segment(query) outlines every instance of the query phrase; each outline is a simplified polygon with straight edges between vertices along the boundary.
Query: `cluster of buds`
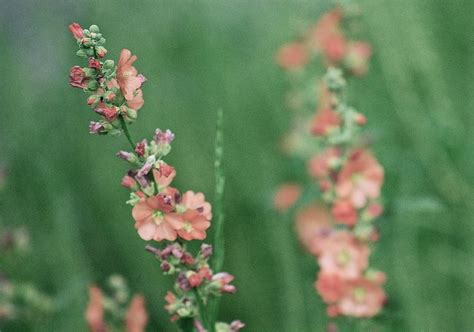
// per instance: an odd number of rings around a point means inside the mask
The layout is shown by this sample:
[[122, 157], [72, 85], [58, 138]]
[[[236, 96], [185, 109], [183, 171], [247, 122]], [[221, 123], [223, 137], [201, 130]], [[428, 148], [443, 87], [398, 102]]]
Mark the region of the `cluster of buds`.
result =
[[0, 272], [0, 322], [5, 321], [17, 320], [26, 321], [36, 317], [40, 317], [51, 314], [55, 309], [54, 301], [47, 295], [38, 290], [35, 286], [29, 283], [19, 282], [10, 280]]
[[[162, 159], [170, 152], [174, 134], [169, 130], [163, 131], [157, 128], [151, 141], [145, 139], [137, 143], [132, 140], [127, 125], [136, 119], [138, 111], [144, 104], [141, 87], [145, 79], [133, 66], [136, 56], [132, 56], [130, 50], [122, 50], [117, 66], [112, 60], [101, 61], [106, 52], [102, 45], [105, 41], [94, 24], [87, 31], [75, 23], [69, 27], [79, 46], [78, 56], [89, 58], [88, 68], [81, 68], [76, 66], [71, 69], [70, 84], [74, 87], [78, 87], [89, 93], [88, 104], [95, 112], [104, 118], [98, 122], [91, 122], [90, 132], [94, 134], [115, 134], [123, 131], [134, 151], [118, 151], [117, 156], [130, 164], [131, 168], [122, 179], [122, 185], [131, 190], [130, 198], [127, 203], [133, 207], [132, 214], [138, 234], [145, 241], [170, 241], [163, 250], [147, 246], [160, 260], [164, 274], [177, 274], [175, 293], [169, 293], [166, 299], [168, 303], [166, 307], [174, 320], [192, 321], [196, 330], [203, 332], [207, 329], [211, 332], [236, 332], [244, 326], [240, 321], [235, 321], [230, 324], [215, 323], [214, 314], [206, 314], [210, 298], [225, 293], [235, 293], [235, 287], [230, 284], [234, 277], [226, 273], [213, 274], [208, 261], [213, 249], [208, 245], [203, 245], [196, 258], [186, 251], [182, 241], [204, 240], [212, 219], [211, 204], [206, 201], [203, 193], [187, 191], [182, 194], [170, 185], [177, 173], [174, 168]], [[91, 290], [91, 302], [86, 316], [92, 331], [102, 331], [108, 327], [103, 318], [104, 309], [110, 308], [112, 302], [104, 299], [100, 290], [94, 286]], [[146, 325], [146, 314], [135, 313], [140, 317], [145, 317], [136, 324]], [[123, 321], [124, 310], [118, 310], [117, 306], [113, 306], [119, 314], [115, 315]], [[127, 324], [127, 331], [140, 331], [144, 328], [130, 329]], [[216, 308], [209, 308], [213, 313]]]
[[118, 331], [137, 332], [141, 332], [145, 331], [148, 319], [148, 314], [145, 307], [144, 297], [141, 295], [135, 295], [130, 299], [130, 292], [124, 279], [119, 275], [113, 275], [108, 278], [107, 285], [108, 292], [105, 294], [101, 288], [92, 285], [89, 289], [89, 303], [85, 315], [87, 323], [91, 332]]
[[[299, 131], [300, 141], [310, 142], [312, 149], [301, 149], [299, 155], [306, 163], [310, 181], [306, 187], [295, 183], [287, 183], [280, 188], [275, 197], [275, 208], [282, 212], [298, 204], [301, 197], [309, 197], [302, 192], [315, 193], [315, 188], [321, 193], [322, 201], [299, 207], [295, 217], [298, 236], [306, 250], [315, 256], [320, 268], [315, 287], [327, 305], [327, 314], [332, 317], [340, 315], [362, 318], [373, 317], [381, 311], [386, 300], [386, 296], [382, 286], [385, 281], [385, 273], [369, 268], [369, 258], [373, 244], [379, 237], [373, 222], [383, 211], [380, 199], [381, 189], [384, 179], [384, 170], [360, 137], [361, 128], [368, 122], [363, 115], [345, 103], [346, 76], [358, 76], [365, 73], [371, 52], [368, 44], [358, 41], [347, 41], [341, 26], [341, 20], [345, 18], [344, 12], [339, 8], [324, 15], [298, 47], [306, 52], [308, 48], [319, 51], [323, 58], [322, 67], [326, 67], [325, 78], [315, 84], [314, 79], [305, 77], [296, 90], [308, 91], [307, 86], [311, 87], [312, 94], [303, 102], [291, 104], [302, 110], [297, 118], [295, 128]], [[289, 67], [288, 49], [283, 48], [278, 57], [281, 66], [287, 69], [303, 69], [310, 57], [299, 56], [300, 62]], [[307, 110], [304, 105], [311, 105]]]
[[133, 65], [137, 58], [129, 50], [123, 49], [117, 64], [111, 59], [104, 60], [107, 51], [104, 47], [105, 39], [96, 25], [92, 25], [87, 29], [83, 29], [77, 22], [68, 26], [72, 34], [77, 41], [79, 49], [76, 54], [80, 57], [88, 59], [87, 67], [73, 66], [70, 71], [69, 82], [71, 86], [83, 89], [88, 95], [87, 104], [94, 112], [101, 116], [101, 120], [91, 122], [89, 128], [90, 134], [119, 134], [123, 129], [123, 121], [127, 123], [135, 122], [137, 116], [137, 112], [144, 104], [141, 86], [146, 80], [144, 76], [139, 74]]
[[[236, 288], [231, 283], [235, 277], [225, 272], [222, 272], [214, 274], [208, 262], [212, 254], [213, 249], [211, 245], [207, 244], [202, 244], [199, 252], [195, 257], [187, 251], [185, 244], [173, 243], [161, 249], [149, 246], [146, 249], [153, 254], [161, 263], [161, 268], [165, 274], [172, 275], [176, 275], [176, 280], [174, 286], [174, 292], [169, 291], [165, 298], [167, 303], [165, 308], [171, 316], [171, 321], [178, 321], [184, 319], [192, 319], [195, 327], [198, 331], [203, 332], [207, 330], [203, 327], [202, 319], [206, 321], [207, 317], [201, 317], [206, 314], [201, 311], [199, 306], [207, 306], [210, 301], [213, 297], [218, 297], [225, 293], [236, 293]], [[238, 331], [245, 326], [239, 321], [235, 321], [230, 324], [219, 322], [215, 323], [214, 331]]]

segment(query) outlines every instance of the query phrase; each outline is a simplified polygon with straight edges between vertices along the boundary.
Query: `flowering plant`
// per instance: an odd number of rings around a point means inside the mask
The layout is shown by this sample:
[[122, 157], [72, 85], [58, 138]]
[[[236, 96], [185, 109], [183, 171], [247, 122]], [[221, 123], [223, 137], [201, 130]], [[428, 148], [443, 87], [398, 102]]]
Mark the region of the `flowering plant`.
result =
[[[203, 244], [199, 253], [194, 257], [186, 248], [186, 241], [205, 239], [213, 217], [211, 204], [206, 201], [204, 194], [188, 191], [181, 194], [179, 190], [170, 185], [176, 175], [176, 169], [162, 159], [171, 151], [171, 144], [175, 136], [170, 130], [156, 129], [151, 140], [144, 139], [138, 142], [133, 141], [127, 126], [137, 119], [138, 110], [144, 105], [142, 86], [146, 78], [138, 72], [133, 64], [138, 58], [126, 49], [122, 50], [117, 65], [113, 60], [105, 59], [107, 51], [104, 47], [105, 40], [97, 26], [93, 25], [88, 29], [83, 29], [78, 23], [72, 23], [69, 28], [77, 42], [79, 49], [77, 55], [87, 59], [87, 67], [75, 66], [71, 68], [69, 81], [71, 86], [81, 89], [88, 94], [87, 103], [102, 119], [90, 123], [89, 130], [91, 134], [108, 135], [125, 134], [132, 151], [121, 151], [116, 154], [130, 165], [130, 169], [122, 180], [122, 185], [131, 191], [130, 198], [127, 203], [132, 206], [132, 214], [138, 234], [145, 241], [167, 242], [162, 249], [148, 245], [147, 250], [155, 255], [160, 261], [164, 274], [177, 274], [174, 293], [169, 292], [166, 298], [167, 304], [165, 308], [171, 315], [172, 321], [177, 321], [181, 330], [188, 331], [195, 329], [199, 331], [237, 331], [244, 326], [239, 320], [228, 324], [216, 322], [217, 298], [224, 293], [233, 293], [236, 289], [230, 283], [234, 277], [224, 272], [214, 273], [222, 268], [223, 259], [222, 232], [222, 215], [218, 209], [215, 241], [217, 253], [211, 265], [208, 261], [212, 253], [212, 246]], [[224, 182], [220, 167], [222, 155], [222, 133], [218, 130], [217, 159], [217, 204], [220, 205]], [[219, 122], [223, 122], [221, 112]]]
[[[327, 313], [330, 317], [349, 316], [360, 318], [373, 317], [381, 311], [386, 299], [382, 286], [385, 280], [385, 273], [369, 268], [369, 258], [374, 242], [378, 240], [378, 234], [373, 222], [383, 211], [380, 200], [381, 188], [384, 178], [384, 170], [370, 151], [360, 134], [362, 126], [367, 122], [365, 116], [346, 104], [346, 77], [357, 77], [366, 73], [372, 49], [368, 43], [348, 38], [343, 26], [353, 15], [340, 7], [325, 14], [302, 40], [282, 47], [278, 53], [277, 60], [281, 67], [290, 73], [295, 86], [289, 100], [296, 113], [292, 134], [285, 141], [284, 148], [306, 164], [309, 179], [305, 188], [296, 183], [288, 183], [280, 187], [275, 196], [275, 208], [281, 212], [297, 209], [296, 218], [296, 229], [301, 242], [307, 251], [315, 256], [319, 265], [319, 271], [315, 287], [327, 306]], [[323, 80], [314, 80], [314, 73], [319, 74], [321, 66], [326, 72]]]

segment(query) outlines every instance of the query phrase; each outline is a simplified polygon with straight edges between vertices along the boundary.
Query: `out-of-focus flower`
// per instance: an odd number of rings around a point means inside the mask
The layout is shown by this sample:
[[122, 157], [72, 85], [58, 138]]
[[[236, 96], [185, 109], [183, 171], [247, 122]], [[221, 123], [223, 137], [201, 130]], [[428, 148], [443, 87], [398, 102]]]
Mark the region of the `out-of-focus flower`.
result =
[[229, 284], [233, 281], [234, 277], [230, 274], [225, 272], [222, 272], [215, 274], [212, 278], [213, 281], [218, 281], [220, 285], [220, 291], [224, 293], [235, 293], [236, 291], [236, 287]]
[[363, 150], [355, 150], [350, 155], [346, 163], [338, 175], [336, 187], [336, 193], [340, 199], [347, 199], [356, 208], [360, 208], [364, 207], [369, 199], [375, 199], [379, 197], [384, 177], [384, 173], [383, 169], [378, 162], [369, 151]]
[[86, 312], [86, 320], [88, 324], [89, 328], [91, 332], [105, 332], [107, 329], [104, 319], [103, 297], [102, 292], [99, 287], [94, 286], [89, 287], [89, 303]]
[[372, 317], [378, 314], [383, 306], [386, 299], [385, 293], [380, 285], [365, 278], [361, 277], [361, 278], [348, 282], [348, 287], [343, 297], [339, 301], [338, 306], [340, 314], [362, 318], [366, 317], [367, 318]]
[[125, 319], [125, 324], [127, 332], [144, 332], [148, 321], [148, 314], [145, 307], [145, 298], [141, 295], [137, 295], [133, 297], [126, 314]]
[[333, 303], [338, 301], [346, 294], [347, 284], [345, 280], [338, 275], [326, 273], [327, 272], [323, 271], [319, 273], [315, 286], [318, 292], [326, 303]]
[[320, 250], [325, 238], [328, 236], [331, 231], [331, 218], [329, 212], [323, 206], [316, 204], [311, 204], [299, 210], [296, 216], [296, 230], [301, 243], [310, 252], [314, 254], [319, 254]]
[[368, 68], [368, 62], [372, 54], [372, 48], [369, 43], [357, 41], [356, 42], [352, 42], [348, 44], [347, 55], [345, 59], [345, 64], [353, 74], [359, 76], [363, 75], [367, 72]]
[[301, 68], [308, 62], [309, 58], [308, 52], [305, 47], [304, 43], [293, 42], [295, 43], [289, 43], [283, 46], [278, 52], [276, 59], [278, 64], [284, 69], [288, 70], [292, 70]]
[[332, 131], [340, 126], [341, 122], [340, 116], [334, 111], [330, 108], [321, 108], [316, 114], [313, 119], [311, 129], [311, 133], [316, 136], [325, 136], [331, 133]]
[[309, 160], [308, 167], [308, 173], [313, 177], [317, 179], [323, 179], [329, 176], [332, 171], [340, 164], [341, 152], [339, 148], [331, 147], [314, 156]]
[[349, 226], [353, 226], [357, 223], [358, 215], [357, 211], [352, 203], [346, 200], [337, 200], [333, 205], [331, 211], [334, 218], [336, 222]]
[[368, 266], [368, 259], [370, 252], [368, 246], [358, 241], [352, 234], [347, 231], [340, 231], [333, 234], [327, 238], [319, 256], [318, 261], [322, 271], [327, 274], [336, 275], [342, 278], [358, 278]]
[[276, 210], [280, 212], [284, 212], [290, 208], [296, 203], [299, 198], [301, 194], [301, 188], [299, 184], [293, 183], [286, 183], [281, 185], [277, 191], [274, 196], [273, 203]]

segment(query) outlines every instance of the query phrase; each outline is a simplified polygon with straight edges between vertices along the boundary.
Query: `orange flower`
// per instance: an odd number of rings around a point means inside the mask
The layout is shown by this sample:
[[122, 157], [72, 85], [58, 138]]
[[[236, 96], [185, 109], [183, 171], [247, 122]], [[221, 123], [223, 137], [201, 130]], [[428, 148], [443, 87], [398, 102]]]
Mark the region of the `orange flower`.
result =
[[287, 183], [280, 186], [276, 193], [275, 192], [273, 203], [274, 203], [274, 207], [277, 211], [282, 212], [286, 211], [294, 205], [299, 198], [301, 194], [301, 188], [298, 184], [294, 183]]
[[125, 324], [127, 332], [141, 332], [145, 331], [145, 329], [148, 319], [148, 315], [145, 306], [145, 301], [143, 295], [137, 295], [133, 297], [126, 314], [125, 319]]
[[327, 236], [331, 229], [330, 216], [327, 210], [323, 207], [317, 204], [313, 204], [305, 207], [298, 212], [296, 216], [296, 229], [300, 241], [308, 251], [314, 254], [319, 254], [325, 237]]
[[276, 58], [277, 62], [283, 69], [290, 70], [298, 69], [302, 67], [307, 63], [309, 58], [308, 53], [305, 47], [302, 43], [295, 42], [293, 43], [289, 43], [280, 48], [277, 54]]
[[212, 208], [210, 203], [206, 202], [204, 194], [200, 192], [196, 193], [192, 191], [188, 191], [182, 195], [181, 203], [185, 208], [198, 211], [200, 215], [204, 216], [206, 220], [210, 221], [212, 218]]
[[346, 199], [356, 208], [360, 208], [364, 207], [369, 199], [375, 199], [379, 197], [384, 177], [384, 171], [378, 162], [369, 151], [359, 149], [352, 152], [349, 157], [347, 162], [339, 174], [337, 179], [336, 190], [337, 196], [342, 199]]
[[90, 300], [86, 312], [85, 317], [91, 332], [105, 332], [107, 329], [106, 325], [104, 321], [104, 317], [103, 298], [101, 289], [95, 286], [91, 286], [89, 289], [89, 296]]
[[138, 73], [136, 69], [133, 65], [137, 58], [136, 56], [131, 54], [130, 50], [124, 48], [121, 52], [117, 67], [117, 82], [124, 96], [127, 101], [131, 101], [135, 98], [136, 90], [140, 88], [142, 84], [142, 79], [138, 75]]

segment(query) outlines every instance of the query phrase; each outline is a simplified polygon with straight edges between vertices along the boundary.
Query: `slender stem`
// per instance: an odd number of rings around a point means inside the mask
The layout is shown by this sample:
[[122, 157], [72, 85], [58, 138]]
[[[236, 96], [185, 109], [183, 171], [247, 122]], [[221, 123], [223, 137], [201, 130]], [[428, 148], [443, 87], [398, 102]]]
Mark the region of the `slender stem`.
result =
[[133, 151], [135, 149], [135, 145], [133, 140], [132, 139], [126, 123], [125, 120], [122, 115], [119, 115], [119, 120], [123, 131]]
[[198, 304], [199, 312], [202, 323], [205, 329], [210, 332], [214, 332], [214, 323], [210, 324], [209, 321], [207, 314], [206, 308], [204, 303], [199, 292], [196, 288], [193, 289], [195, 296], [196, 300]]
[[[214, 236], [213, 238], [214, 254], [213, 258], [211, 262], [211, 267], [214, 272], [220, 272], [223, 266], [225, 249], [223, 232], [224, 224], [223, 201], [223, 197], [225, 186], [225, 180], [222, 163], [223, 161], [223, 110], [219, 108], [217, 116], [217, 125], [215, 147], [215, 190], [214, 213], [215, 218], [214, 223]], [[210, 315], [210, 321], [213, 326], [215, 322], [217, 315], [220, 297], [214, 297], [209, 299], [208, 306]]]

